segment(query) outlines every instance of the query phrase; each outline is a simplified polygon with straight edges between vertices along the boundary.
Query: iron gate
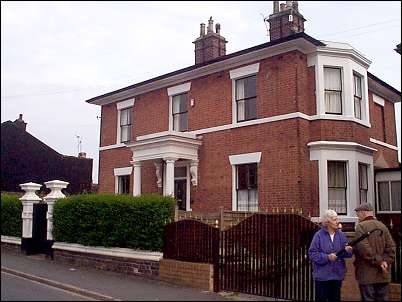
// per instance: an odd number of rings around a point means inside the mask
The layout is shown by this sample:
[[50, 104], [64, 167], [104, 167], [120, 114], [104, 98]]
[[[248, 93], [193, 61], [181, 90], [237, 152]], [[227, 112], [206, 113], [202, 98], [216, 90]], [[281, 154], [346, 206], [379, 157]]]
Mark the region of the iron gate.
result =
[[195, 262], [210, 263], [214, 265], [214, 291], [224, 290], [284, 299], [309, 301], [314, 300], [314, 285], [311, 267], [308, 257], [308, 249], [314, 234], [319, 227], [308, 219], [296, 214], [278, 214], [256, 213], [228, 230], [223, 231], [195, 220], [184, 220], [168, 224], [165, 228], [163, 258]]

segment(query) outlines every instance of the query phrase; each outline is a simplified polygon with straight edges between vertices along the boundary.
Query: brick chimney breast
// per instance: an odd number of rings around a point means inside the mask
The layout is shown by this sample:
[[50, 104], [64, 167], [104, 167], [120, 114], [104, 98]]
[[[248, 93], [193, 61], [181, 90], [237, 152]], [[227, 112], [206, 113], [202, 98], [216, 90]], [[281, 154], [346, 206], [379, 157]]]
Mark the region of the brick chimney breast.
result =
[[26, 127], [27, 123], [25, 123], [23, 119], [22, 120], [23, 114], [19, 114], [19, 118], [14, 121], [13, 124], [18, 127], [18, 128], [23, 130], [26, 131]]
[[[269, 15], [268, 21], [270, 25], [270, 41], [272, 41], [290, 36], [297, 33], [304, 32], [304, 22], [306, 21], [300, 13], [298, 9], [298, 1], [286, 1], [286, 3], [281, 3], [279, 6], [279, 1], [274, 1], [273, 10], [273, 14]], [[277, 8], [280, 7], [280, 9]]]
[[193, 42], [195, 45], [195, 64], [201, 64], [213, 60], [222, 56], [226, 55], [226, 45], [227, 41], [224, 37], [220, 35], [221, 26], [218, 22], [215, 27], [216, 32], [214, 32], [212, 15], [208, 21], [207, 31], [205, 34], [205, 24], [203, 23], [200, 24], [200, 36]]

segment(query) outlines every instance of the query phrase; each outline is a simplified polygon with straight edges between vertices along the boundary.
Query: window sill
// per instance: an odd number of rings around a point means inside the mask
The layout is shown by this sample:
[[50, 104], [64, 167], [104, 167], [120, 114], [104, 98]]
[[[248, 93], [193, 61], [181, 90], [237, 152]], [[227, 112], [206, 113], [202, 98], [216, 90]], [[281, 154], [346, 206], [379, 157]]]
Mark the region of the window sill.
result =
[[327, 120], [331, 120], [350, 121], [355, 122], [369, 128], [371, 128], [371, 124], [367, 121], [355, 118], [356, 117], [342, 115], [334, 114], [320, 114], [312, 116], [312, 120], [322, 120], [322, 119]]

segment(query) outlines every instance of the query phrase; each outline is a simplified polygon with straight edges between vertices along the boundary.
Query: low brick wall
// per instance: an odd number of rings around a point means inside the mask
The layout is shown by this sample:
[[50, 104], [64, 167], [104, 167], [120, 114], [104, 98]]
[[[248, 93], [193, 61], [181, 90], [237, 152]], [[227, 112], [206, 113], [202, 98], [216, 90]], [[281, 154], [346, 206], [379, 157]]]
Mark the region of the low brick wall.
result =
[[1, 250], [5, 250], [15, 252], [13, 253], [21, 254], [21, 239], [16, 237], [6, 236], [1, 235]]
[[212, 264], [204, 263], [198, 263], [179, 261], [168, 259], [161, 259], [159, 265], [159, 279], [167, 282], [198, 288], [204, 290], [213, 291], [213, 279], [214, 273]]
[[131, 275], [142, 276], [150, 278], [157, 278], [159, 274], [159, 260], [163, 255], [159, 253], [135, 251], [131, 251], [127, 249], [112, 248], [110, 249], [100, 247], [96, 248], [86, 247], [75, 244], [55, 243], [53, 247], [53, 260], [80, 266], [85, 266], [108, 271], [112, 271]]

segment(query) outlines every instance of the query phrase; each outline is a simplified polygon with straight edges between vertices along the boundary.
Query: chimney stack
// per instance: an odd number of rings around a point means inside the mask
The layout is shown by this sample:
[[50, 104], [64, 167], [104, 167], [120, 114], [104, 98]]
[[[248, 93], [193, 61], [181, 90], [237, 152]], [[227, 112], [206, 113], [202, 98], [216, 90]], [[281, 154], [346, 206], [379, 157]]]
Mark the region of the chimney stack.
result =
[[207, 33], [205, 35], [205, 24], [203, 23], [200, 24], [200, 36], [193, 42], [195, 45], [195, 64], [201, 64], [215, 59], [222, 56], [226, 55], [226, 39], [220, 35], [221, 26], [218, 22], [215, 27], [216, 32], [214, 32], [212, 15], [208, 21]]
[[305, 20], [298, 10], [298, 1], [286, 1], [286, 3], [280, 3], [280, 8], [278, 11], [279, 1], [274, 1], [273, 6], [273, 14], [269, 15], [268, 21], [270, 25], [270, 41], [272, 41], [290, 36], [297, 33], [304, 32], [304, 24]]
[[22, 117], [23, 117], [23, 114], [19, 114], [19, 118], [14, 121], [13, 124], [19, 128], [20, 129], [26, 131], [26, 127], [27, 123], [25, 123]]

